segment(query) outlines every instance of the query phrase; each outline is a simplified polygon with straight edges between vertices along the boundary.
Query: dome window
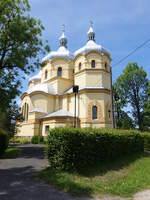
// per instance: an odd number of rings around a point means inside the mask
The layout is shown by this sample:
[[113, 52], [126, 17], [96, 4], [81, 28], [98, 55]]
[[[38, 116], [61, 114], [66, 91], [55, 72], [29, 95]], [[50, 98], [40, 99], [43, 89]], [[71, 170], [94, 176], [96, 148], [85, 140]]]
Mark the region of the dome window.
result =
[[81, 67], [82, 65], [80, 61], [79, 66], [79, 70], [81, 70]]
[[91, 68], [95, 68], [95, 60], [92, 60], [91, 63]]
[[97, 119], [97, 106], [93, 106], [92, 109], [92, 118], [93, 120]]
[[57, 72], [57, 76], [61, 77], [62, 75], [62, 69], [63, 68], [59, 67]]
[[48, 71], [46, 69], [45, 74], [45, 79], [47, 79]]

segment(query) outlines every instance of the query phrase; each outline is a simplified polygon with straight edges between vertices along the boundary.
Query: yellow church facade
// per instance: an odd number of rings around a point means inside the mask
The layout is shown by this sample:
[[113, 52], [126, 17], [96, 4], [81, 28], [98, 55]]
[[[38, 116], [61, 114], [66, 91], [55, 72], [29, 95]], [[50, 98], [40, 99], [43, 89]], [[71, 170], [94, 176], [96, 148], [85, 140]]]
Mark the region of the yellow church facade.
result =
[[56, 127], [80, 127], [82, 128], [87, 127], [100, 128], [102, 127], [113, 128], [113, 111], [111, 79], [111, 72], [110, 61], [111, 63], [110, 53], [100, 45], [95, 42], [95, 33], [91, 24], [87, 34], [88, 36], [88, 40], [86, 44], [72, 54], [67, 47], [67, 40], [64, 29], [60, 38], [59, 39], [59, 47], [57, 51], [51, 51], [47, 56], [42, 59], [42, 67], [39, 73], [29, 79], [28, 86], [28, 90], [21, 95], [21, 111], [24, 119], [22, 122], [18, 122], [17, 127], [17, 135], [20, 136], [46, 135], [49, 129]]

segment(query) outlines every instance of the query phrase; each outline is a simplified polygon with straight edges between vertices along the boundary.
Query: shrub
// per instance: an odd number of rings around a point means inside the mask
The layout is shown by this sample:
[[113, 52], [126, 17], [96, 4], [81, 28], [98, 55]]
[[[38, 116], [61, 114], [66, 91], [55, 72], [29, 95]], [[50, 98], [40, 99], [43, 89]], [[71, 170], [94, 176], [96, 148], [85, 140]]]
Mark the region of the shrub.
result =
[[2, 156], [7, 148], [8, 146], [8, 134], [2, 129], [0, 129], [0, 156]]
[[146, 150], [150, 150], [150, 131], [149, 133], [147, 132], [143, 133], [141, 133], [142, 136], [144, 140], [144, 147]]
[[111, 161], [112, 159], [116, 159], [121, 156], [124, 156], [128, 154], [133, 154], [139, 152], [143, 152], [144, 149], [143, 144], [143, 138], [138, 132], [134, 131], [130, 131], [111, 129], [90, 129], [68, 128], [56, 128], [50, 130], [48, 135], [47, 142], [47, 155], [49, 162], [51, 168], [60, 169], [71, 170], [71, 169], [75, 170], [79, 170], [86, 167], [93, 166], [101, 162], [107, 161]]
[[9, 142], [12, 143], [25, 144], [30, 144], [31, 142], [31, 141], [30, 137], [14, 137], [10, 139]]
[[33, 136], [31, 140], [32, 145], [33, 144], [37, 144], [45, 142], [44, 141], [43, 136]]

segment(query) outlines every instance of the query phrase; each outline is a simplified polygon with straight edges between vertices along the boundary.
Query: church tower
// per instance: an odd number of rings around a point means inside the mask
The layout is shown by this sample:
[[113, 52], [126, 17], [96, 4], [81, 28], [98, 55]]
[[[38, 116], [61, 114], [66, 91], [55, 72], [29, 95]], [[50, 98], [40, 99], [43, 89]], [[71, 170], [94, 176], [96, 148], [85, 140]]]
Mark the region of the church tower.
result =
[[65, 90], [72, 86], [73, 82], [73, 56], [69, 50], [67, 48], [67, 38], [65, 34], [65, 29], [63, 25], [62, 32], [62, 33], [59, 39], [59, 47], [57, 51], [51, 51], [47, 56], [43, 58], [42, 63], [43, 61], [42, 76], [42, 82], [49, 84], [51, 84], [55, 90], [55, 93], [58, 94], [63, 94]]
[[[75, 70], [74, 79], [75, 85], [79, 85], [79, 112], [80, 110], [79, 117], [81, 120], [81, 126], [84, 127], [90, 126], [95, 127], [113, 127], [112, 103], [111, 82], [111, 74], [110, 61], [111, 63], [110, 53], [104, 48], [100, 45], [96, 44], [95, 39], [95, 33], [91, 22], [89, 29], [87, 33], [88, 39], [87, 43], [81, 48], [75, 52], [74, 56], [74, 64]], [[84, 100], [84, 106], [82, 104]], [[80, 105], [82, 105], [82, 109], [81, 107]], [[84, 108], [82, 112], [83, 106]]]

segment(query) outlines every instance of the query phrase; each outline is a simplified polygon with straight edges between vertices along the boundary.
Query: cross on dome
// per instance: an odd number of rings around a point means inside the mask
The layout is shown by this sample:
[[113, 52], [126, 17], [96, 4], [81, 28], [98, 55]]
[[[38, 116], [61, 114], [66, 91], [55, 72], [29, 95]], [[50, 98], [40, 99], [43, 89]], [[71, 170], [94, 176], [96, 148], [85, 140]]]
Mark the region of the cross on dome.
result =
[[90, 27], [87, 33], [88, 35], [88, 40], [92, 40], [95, 41], [95, 33], [93, 29], [93, 23], [94, 22], [90, 21]]
[[65, 35], [65, 26], [63, 23], [62, 28], [62, 33], [59, 39], [59, 45], [60, 47], [63, 46], [67, 48], [67, 39]]

